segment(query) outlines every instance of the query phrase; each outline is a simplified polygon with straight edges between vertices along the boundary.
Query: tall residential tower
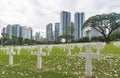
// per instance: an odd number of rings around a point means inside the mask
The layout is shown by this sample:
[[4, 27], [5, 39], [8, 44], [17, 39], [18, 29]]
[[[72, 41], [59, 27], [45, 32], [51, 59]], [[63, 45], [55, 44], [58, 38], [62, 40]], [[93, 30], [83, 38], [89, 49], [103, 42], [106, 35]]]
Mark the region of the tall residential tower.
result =
[[61, 27], [61, 35], [70, 34], [68, 30], [67, 29], [70, 25], [71, 27], [71, 13], [70, 12], [62, 11], [60, 15]]
[[46, 35], [47, 41], [53, 41], [53, 27], [52, 23], [49, 23], [46, 27]]
[[55, 23], [55, 40], [57, 40], [57, 39], [60, 35], [60, 23]]
[[81, 12], [76, 12], [74, 16], [74, 23], [75, 27], [74, 25], [75, 29], [75, 40], [77, 40], [82, 37], [83, 37], [84, 33], [83, 32], [82, 25], [84, 24], [85, 18], [85, 13], [83, 12], [79, 13]]

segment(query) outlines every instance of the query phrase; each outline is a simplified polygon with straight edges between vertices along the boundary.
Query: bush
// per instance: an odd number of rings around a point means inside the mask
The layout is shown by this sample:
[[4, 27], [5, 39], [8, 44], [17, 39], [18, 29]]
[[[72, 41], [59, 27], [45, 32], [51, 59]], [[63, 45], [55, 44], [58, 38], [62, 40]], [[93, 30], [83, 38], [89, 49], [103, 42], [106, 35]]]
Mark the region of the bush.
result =
[[120, 40], [120, 31], [115, 31], [111, 34], [110, 38], [111, 36], [111, 41], [116, 41]]
[[79, 39], [78, 42], [90, 42], [89, 37], [83, 37]]
[[96, 37], [91, 37], [91, 41], [104, 41], [104, 37], [103, 36], [100, 36]]

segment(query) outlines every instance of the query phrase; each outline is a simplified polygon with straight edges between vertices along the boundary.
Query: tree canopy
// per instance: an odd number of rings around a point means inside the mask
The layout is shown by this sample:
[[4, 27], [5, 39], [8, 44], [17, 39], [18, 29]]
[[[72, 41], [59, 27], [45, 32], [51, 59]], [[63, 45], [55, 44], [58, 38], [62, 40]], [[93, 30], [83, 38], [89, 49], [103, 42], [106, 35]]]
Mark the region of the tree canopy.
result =
[[[116, 30], [116, 29], [120, 27], [120, 13], [112, 13], [108, 14], [105, 14], [93, 16], [88, 19], [84, 24], [82, 27], [82, 28], [89, 27], [93, 28], [102, 34], [104, 38], [106, 43], [109, 43], [110, 41], [110, 36], [112, 32]], [[107, 35], [106, 33], [107, 31]]]

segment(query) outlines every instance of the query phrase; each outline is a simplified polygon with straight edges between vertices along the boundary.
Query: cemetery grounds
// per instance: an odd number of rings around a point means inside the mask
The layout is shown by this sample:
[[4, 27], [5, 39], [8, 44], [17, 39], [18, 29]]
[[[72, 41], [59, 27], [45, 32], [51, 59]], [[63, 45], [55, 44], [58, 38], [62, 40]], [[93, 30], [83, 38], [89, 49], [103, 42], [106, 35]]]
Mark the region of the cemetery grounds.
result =
[[[64, 44], [65, 45], [56, 45], [58, 46], [52, 45], [54, 46], [48, 45], [44, 45], [42, 49], [42, 51], [46, 53], [46, 56], [42, 56], [42, 69], [38, 69], [36, 68], [37, 62], [37, 56], [34, 55], [34, 53], [38, 52], [38, 50], [36, 46], [30, 47], [32, 46], [21, 46], [21, 48], [20, 55], [17, 55], [18, 50], [16, 45], [14, 48], [15, 55], [13, 57], [14, 61], [12, 66], [10, 65], [9, 64], [9, 55], [6, 55], [6, 48], [11, 46], [4, 47], [0, 46], [0, 78], [85, 78], [85, 58], [79, 56], [80, 53], [85, 53], [86, 51], [86, 46], [85, 48], [86, 43], [80, 43], [79, 45], [75, 44], [71, 44], [71, 56], [68, 56], [68, 45]], [[100, 51], [100, 58], [98, 59], [92, 59], [92, 78], [120, 78], [120, 45], [117, 43], [113, 44], [101, 45], [105, 47]], [[95, 44], [89, 43], [88, 44], [92, 45], [92, 51], [93, 53], [97, 53], [97, 49], [96, 47], [98, 43], [93, 43]], [[50, 51], [50, 47], [48, 46], [51, 46], [51, 50], [50, 55], [48, 55], [48, 51]], [[81, 49], [80, 47], [81, 45]]]

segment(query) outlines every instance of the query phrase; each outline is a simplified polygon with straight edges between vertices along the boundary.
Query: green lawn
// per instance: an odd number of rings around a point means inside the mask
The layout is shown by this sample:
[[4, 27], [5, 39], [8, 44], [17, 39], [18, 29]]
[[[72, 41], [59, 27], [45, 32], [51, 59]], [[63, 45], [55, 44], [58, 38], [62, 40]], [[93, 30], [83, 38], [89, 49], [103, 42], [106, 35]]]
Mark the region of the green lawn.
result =
[[[44, 67], [40, 70], [36, 69], [36, 63], [37, 57], [33, 55], [30, 55], [30, 53], [28, 50], [24, 49], [21, 50], [21, 55], [14, 55], [14, 64], [15, 65], [11, 66], [8, 65], [9, 57], [10, 56], [6, 55], [5, 51], [1, 50], [0, 53], [0, 78], [84, 78], [85, 72], [85, 58], [80, 57], [76, 56], [67, 56], [68, 52], [68, 51], [66, 48], [65, 50], [62, 48], [57, 47], [53, 47], [52, 49], [52, 53], [51, 51], [50, 56], [44, 56], [42, 59], [42, 67]], [[99, 59], [94, 59], [92, 60], [93, 76], [92, 78], [120, 78], [120, 48], [115, 46], [111, 44], [107, 45], [106, 45], [101, 52], [101, 58]], [[72, 55], [77, 54], [81, 51], [80, 50], [76, 45], [72, 51]], [[94, 47], [92, 47], [92, 50], [95, 54], [96, 52], [96, 48]], [[81, 53], [84, 52], [85, 52], [85, 46], [83, 46], [82, 49]], [[47, 47], [43, 48], [44, 53], [45, 52], [47, 52]], [[36, 50], [38, 49], [34, 49], [34, 52], [38, 51]], [[17, 49], [15, 49], [13, 50], [17, 52]]]

